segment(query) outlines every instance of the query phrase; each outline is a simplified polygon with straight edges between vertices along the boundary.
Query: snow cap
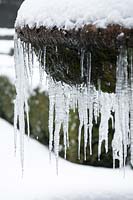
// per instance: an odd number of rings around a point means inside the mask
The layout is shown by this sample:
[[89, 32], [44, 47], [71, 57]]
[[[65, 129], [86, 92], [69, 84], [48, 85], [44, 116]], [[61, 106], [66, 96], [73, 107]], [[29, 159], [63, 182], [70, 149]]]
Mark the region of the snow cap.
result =
[[106, 28], [109, 24], [117, 24], [126, 28], [133, 28], [133, 0], [25, 0], [22, 4], [19, 10], [15, 25], [16, 29], [18, 27], [22, 28], [27, 25], [31, 28], [38, 28], [42, 26], [52, 29], [53, 27], [57, 27], [59, 29], [64, 29], [69, 30], [74, 28], [76, 29], [81, 28], [85, 25], [91, 24], [92, 25], [96, 25], [96, 27]]

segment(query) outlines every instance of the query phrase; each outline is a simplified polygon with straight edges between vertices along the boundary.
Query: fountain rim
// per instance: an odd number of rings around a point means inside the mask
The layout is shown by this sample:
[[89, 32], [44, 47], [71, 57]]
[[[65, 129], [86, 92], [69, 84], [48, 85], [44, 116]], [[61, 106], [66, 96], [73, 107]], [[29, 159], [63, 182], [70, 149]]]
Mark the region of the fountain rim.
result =
[[43, 26], [39, 27], [40, 28], [35, 27], [31, 29], [28, 25], [27, 25], [23, 27], [16, 27], [15, 30], [17, 34], [18, 38], [20, 38], [23, 42], [27, 43], [31, 43], [32, 46], [41, 47], [55, 45], [53, 46], [63, 45], [69, 48], [77, 49], [77, 50], [82, 48], [87, 49], [96, 48], [101, 49], [106, 48], [110, 49], [119, 48], [120, 46], [124, 46], [128, 48], [133, 48], [133, 28], [126, 28], [119, 25], [116, 25], [112, 24], [114, 25], [109, 25], [105, 28], [98, 28], [94, 25], [86, 25], [79, 29], [70, 29], [72, 30], [59, 29], [56, 27], [51, 28], [53, 29], [49, 29]]

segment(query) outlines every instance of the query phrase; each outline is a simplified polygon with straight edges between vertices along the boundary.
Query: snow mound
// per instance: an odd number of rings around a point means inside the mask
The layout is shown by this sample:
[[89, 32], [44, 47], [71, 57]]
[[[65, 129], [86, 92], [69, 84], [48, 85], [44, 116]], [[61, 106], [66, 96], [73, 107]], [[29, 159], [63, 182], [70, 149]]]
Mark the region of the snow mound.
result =
[[[24, 176], [22, 180], [21, 173], [20, 160], [19, 149], [18, 149], [16, 157], [14, 157], [14, 150], [13, 146], [14, 141], [13, 134], [13, 127], [8, 123], [0, 118], [0, 157], [1, 161], [0, 170], [0, 199], [5, 200], [47, 200], [55, 200], [59, 199], [70, 200], [84, 200], [88, 199], [99, 200], [99, 199], [106, 200], [121, 200], [123, 199], [128, 200], [132, 200], [133, 192], [133, 172], [130, 168], [126, 168], [126, 174], [124, 179], [123, 176], [123, 171], [118, 170], [98, 168], [73, 164], [61, 159], [60, 158], [59, 166], [60, 164], [59, 176], [56, 175], [55, 169], [54, 156], [52, 156], [52, 162], [53, 163], [49, 164], [49, 153], [47, 148], [35, 141], [31, 139], [28, 142], [28, 138], [25, 135], [25, 157]], [[19, 148], [19, 139], [17, 147]]]
[[52, 28], [55, 26], [59, 28], [59, 29], [63, 28], [68, 30], [75, 28], [80, 28], [86, 24], [91, 24], [103, 28], [107, 27], [107, 25], [112, 24], [118, 24], [124, 27], [133, 28], [133, 0], [77, 0], [60, 0], [62, 1], [56, 0], [25, 0], [19, 10], [15, 26], [21, 28], [27, 25], [31, 28], [35, 27], [39, 28], [40, 26], [44, 26], [48, 28]]

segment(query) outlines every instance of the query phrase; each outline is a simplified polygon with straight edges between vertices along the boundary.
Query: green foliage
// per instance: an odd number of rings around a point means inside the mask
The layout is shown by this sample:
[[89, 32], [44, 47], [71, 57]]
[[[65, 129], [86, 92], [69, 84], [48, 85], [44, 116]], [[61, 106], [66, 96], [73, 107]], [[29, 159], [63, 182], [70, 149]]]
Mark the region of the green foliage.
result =
[[0, 77], [0, 117], [4, 118], [5, 119], [11, 123], [13, 123], [13, 119], [14, 105], [13, 100], [14, 102], [15, 94], [15, 88], [6, 77]]
[[48, 106], [48, 96], [44, 93], [39, 92], [39, 89], [37, 89], [33, 92], [35, 93], [30, 97], [29, 102], [30, 111], [29, 114], [30, 118], [30, 122], [31, 136], [39, 141], [44, 144], [48, 145], [48, 111], [49, 107]]

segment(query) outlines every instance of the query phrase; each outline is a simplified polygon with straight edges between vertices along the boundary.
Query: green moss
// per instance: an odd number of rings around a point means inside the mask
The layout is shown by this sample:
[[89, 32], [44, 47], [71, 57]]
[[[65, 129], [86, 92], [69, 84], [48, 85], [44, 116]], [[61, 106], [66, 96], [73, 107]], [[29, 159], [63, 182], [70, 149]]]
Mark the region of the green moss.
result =
[[47, 47], [47, 59], [46, 72], [52, 76], [56, 81], [61, 81], [65, 83], [74, 84], [80, 84], [82, 81], [80, 74], [81, 74], [80, 67], [80, 58], [77, 51], [73, 50], [68, 49], [70, 48], [60, 46], [58, 47], [57, 48], [57, 53], [56, 51], [56, 47]]
[[97, 49], [92, 53], [95, 53], [91, 55], [93, 56], [92, 61], [92, 67], [94, 66], [96, 67], [92, 68], [92, 81], [96, 87], [97, 89], [97, 80], [100, 80], [101, 84], [101, 90], [104, 92], [113, 92], [115, 91], [116, 77], [116, 65], [118, 52], [116, 50], [112, 49], [111, 50], [105, 49], [97, 50]]
[[[47, 46], [46, 67], [46, 72], [52, 76], [54, 80], [59, 81], [61, 81], [70, 85], [79, 85], [82, 83], [86, 84], [88, 80], [89, 75], [89, 71], [87, 68], [87, 63], [89, 58], [90, 52], [91, 54], [91, 83], [95, 85], [96, 89], [99, 85], [97, 84], [98, 80], [101, 80], [101, 90], [104, 92], [114, 92], [115, 90], [116, 76], [116, 63], [117, 59], [118, 51], [117, 49], [96, 49], [98, 48], [92, 49], [84, 49], [84, 68], [83, 66], [84, 75], [85, 76], [81, 77], [81, 49], [78, 50], [73, 48], [69, 48], [66, 46], [60, 45], [56, 46]], [[36, 45], [34, 48], [37, 56], [43, 66], [44, 62], [43, 49], [43, 47], [41, 51]]]

